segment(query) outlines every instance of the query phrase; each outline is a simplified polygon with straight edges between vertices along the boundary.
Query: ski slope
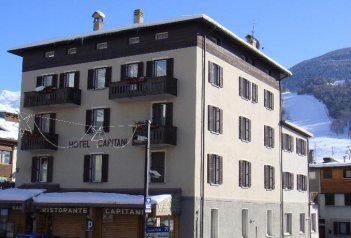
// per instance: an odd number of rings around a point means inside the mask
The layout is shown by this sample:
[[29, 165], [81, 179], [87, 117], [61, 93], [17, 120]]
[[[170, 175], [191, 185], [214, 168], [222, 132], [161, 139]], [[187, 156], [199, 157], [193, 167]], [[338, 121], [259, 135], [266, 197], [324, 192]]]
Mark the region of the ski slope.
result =
[[331, 157], [341, 162], [343, 162], [346, 158], [346, 162], [350, 162], [348, 152], [349, 146], [351, 149], [351, 141], [348, 137], [347, 133], [340, 134], [336, 134], [330, 130], [330, 126], [332, 120], [329, 116], [326, 106], [312, 95], [297, 95], [296, 93], [286, 92], [282, 94], [283, 98], [283, 105], [285, 113], [284, 115], [284, 119], [288, 120], [314, 134], [314, 137], [310, 139], [309, 147], [314, 150], [314, 158], [317, 163], [322, 162], [324, 157]]

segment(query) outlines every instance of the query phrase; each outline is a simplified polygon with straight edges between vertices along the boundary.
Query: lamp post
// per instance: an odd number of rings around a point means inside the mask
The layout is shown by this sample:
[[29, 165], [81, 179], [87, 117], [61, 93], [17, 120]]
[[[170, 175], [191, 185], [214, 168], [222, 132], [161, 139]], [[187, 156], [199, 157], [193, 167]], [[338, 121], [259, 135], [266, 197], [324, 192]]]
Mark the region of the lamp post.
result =
[[144, 237], [146, 238], [147, 234], [147, 228], [148, 214], [146, 211], [146, 201], [148, 197], [149, 187], [150, 165], [150, 126], [151, 122], [150, 120], [146, 120], [145, 123], [146, 126], [147, 124], [147, 136], [145, 146], [145, 158], [144, 177]]

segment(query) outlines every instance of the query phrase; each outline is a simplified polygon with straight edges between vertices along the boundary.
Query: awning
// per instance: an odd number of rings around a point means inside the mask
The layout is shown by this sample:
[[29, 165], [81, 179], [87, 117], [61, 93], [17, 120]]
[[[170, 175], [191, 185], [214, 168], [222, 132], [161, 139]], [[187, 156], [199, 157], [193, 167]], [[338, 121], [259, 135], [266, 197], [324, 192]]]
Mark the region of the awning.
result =
[[10, 188], [8, 189], [0, 190], [0, 203], [8, 202], [17, 203], [21, 203], [38, 195], [46, 191], [45, 189], [26, 189], [14, 188]]

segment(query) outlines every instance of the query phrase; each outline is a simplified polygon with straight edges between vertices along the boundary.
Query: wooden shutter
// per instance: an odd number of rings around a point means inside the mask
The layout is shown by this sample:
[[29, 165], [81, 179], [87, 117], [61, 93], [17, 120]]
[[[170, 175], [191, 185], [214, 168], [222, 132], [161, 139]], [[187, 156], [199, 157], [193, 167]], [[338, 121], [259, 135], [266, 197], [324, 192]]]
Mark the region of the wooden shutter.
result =
[[297, 190], [301, 189], [301, 179], [300, 175], [297, 175]]
[[243, 91], [242, 93], [243, 85], [243, 78], [241, 77], [239, 77], [239, 96], [243, 96]]
[[74, 88], [79, 89], [79, 85], [80, 75], [80, 71], [76, 71], [74, 74]]
[[47, 182], [52, 182], [53, 178], [53, 157], [51, 156], [49, 157], [48, 158], [48, 165], [47, 178]]
[[121, 65], [120, 78], [121, 81], [123, 81], [127, 79], [127, 65]]
[[264, 165], [264, 188], [267, 189], [268, 189], [269, 185], [269, 167], [266, 165]]
[[111, 83], [112, 75], [112, 67], [106, 67], [105, 82], [105, 87], [109, 87], [110, 83]]
[[209, 105], [208, 106], [208, 130], [210, 131], [214, 131], [214, 118], [213, 113], [214, 107], [213, 107]]
[[108, 154], [103, 154], [102, 157], [102, 177], [101, 182], [107, 182], [108, 180]]
[[274, 148], [275, 144], [274, 135], [274, 128], [270, 127], [272, 128], [270, 128], [271, 132], [272, 143], [271, 147]]
[[220, 124], [219, 133], [222, 134], [223, 134], [223, 110], [221, 109], [219, 109], [220, 117]]
[[154, 62], [152, 61], [147, 61], [146, 76], [147, 77], [152, 77], [154, 76], [153, 73]]
[[221, 184], [223, 183], [223, 157], [221, 156], [216, 157], [219, 159], [219, 163], [218, 164], [219, 166], [218, 171], [219, 169], [219, 174], [218, 183]]
[[173, 103], [166, 103], [166, 126], [172, 126], [173, 124]]
[[248, 133], [249, 131], [248, 135], [249, 133], [248, 141], [251, 141], [251, 120], [250, 119], [246, 119], [248, 120]]
[[287, 141], [287, 137], [286, 136], [287, 134], [282, 133], [281, 141], [282, 145], [282, 149], [284, 150], [288, 150]]
[[291, 178], [291, 189], [294, 189], [294, 177], [292, 173], [289, 173], [289, 177]]
[[339, 223], [335, 222], [333, 223], [334, 233], [336, 236], [338, 233], [338, 224]]
[[243, 185], [243, 176], [244, 178], [243, 173], [244, 175], [243, 166], [243, 161], [241, 160], [239, 160], [239, 174], [238, 172], [239, 178], [239, 186], [242, 187]]
[[208, 183], [211, 183], [209, 184], [213, 183], [214, 178], [213, 180], [214, 168], [213, 158], [212, 154], [208, 154], [208, 161], [207, 165], [208, 169], [207, 178]]
[[350, 235], [350, 222], [346, 222], [346, 234], [349, 235]]
[[41, 123], [41, 119], [40, 116], [42, 115], [35, 115], [34, 120], [34, 132], [38, 133], [39, 132], [39, 128]]
[[273, 111], [274, 107], [274, 95], [275, 94], [271, 93], [271, 108]]
[[37, 157], [33, 157], [32, 160], [31, 176], [31, 181], [32, 183], [37, 182], [38, 182], [38, 166], [39, 158]]
[[275, 189], [275, 169], [272, 165], [271, 169], [272, 171], [272, 189]]
[[52, 80], [52, 86], [53, 88], [57, 88], [58, 75], [56, 74], [54, 74]]
[[247, 80], [247, 86], [246, 84], [248, 93], [247, 95], [249, 100], [251, 100], [251, 82]]
[[249, 162], [247, 162], [248, 170], [248, 175], [249, 173], [248, 178], [248, 187], [251, 187], [251, 163]]
[[92, 131], [90, 127], [92, 126], [92, 117], [93, 111], [91, 110], [86, 110], [86, 119], [85, 132], [87, 133], [91, 133]]
[[296, 138], [296, 153], [299, 154], [301, 153], [300, 149], [300, 145], [299, 140], [300, 139]]
[[239, 139], [243, 139], [243, 133], [242, 132], [243, 128], [242, 121], [243, 121], [241, 116], [239, 116]]
[[[154, 105], [153, 103], [152, 112], [152, 122], [157, 125], [160, 126], [162, 125], [162, 108], [161, 104], [157, 103], [155, 103]], [[167, 108], [166, 109], [167, 111]]]
[[65, 78], [66, 73], [61, 73], [59, 77], [59, 88], [64, 88], [64, 84]]
[[264, 90], [264, 107], [268, 107], [267, 100], [267, 95], [268, 91], [266, 90]]
[[84, 155], [84, 160], [83, 177], [83, 182], [91, 182], [91, 174], [90, 157], [91, 159], [90, 155]]
[[268, 127], [266, 126], [264, 126], [264, 146], [267, 146], [268, 144]]
[[87, 89], [93, 89], [94, 87], [94, 69], [90, 69], [89, 71], [88, 69], [88, 76]]
[[107, 108], [105, 109], [104, 110], [104, 117], [103, 128], [104, 132], [109, 132], [110, 130], [110, 110], [111, 109]]
[[223, 68], [221, 67], [219, 67], [219, 87], [223, 88]]
[[213, 83], [214, 79], [212, 78], [213, 72], [213, 63], [209, 61], [208, 64], [208, 82]]
[[38, 76], [36, 80], [36, 87], [42, 86], [43, 84], [43, 77], [42, 76]]
[[167, 77], [169, 78], [173, 78], [173, 72], [174, 64], [174, 60], [173, 58], [169, 58], [168, 60], [167, 58]]
[[138, 65], [138, 77], [143, 77], [144, 75], [144, 66], [143, 62], [139, 62]]
[[56, 117], [56, 113], [50, 113], [50, 118], [49, 133], [51, 134], [55, 134], [55, 126], [56, 122], [55, 124], [56, 120], [55, 121]]

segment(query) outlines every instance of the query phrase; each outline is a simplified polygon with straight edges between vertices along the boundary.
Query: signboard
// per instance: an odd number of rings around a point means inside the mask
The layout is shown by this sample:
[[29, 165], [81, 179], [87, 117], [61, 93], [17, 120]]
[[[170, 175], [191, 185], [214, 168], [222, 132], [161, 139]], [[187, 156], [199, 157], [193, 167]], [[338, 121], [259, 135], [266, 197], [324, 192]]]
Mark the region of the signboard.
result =
[[150, 238], [167, 238], [171, 237], [169, 235], [170, 230], [168, 226], [163, 226], [159, 227], [147, 227], [146, 233], [147, 231], [147, 237]]
[[143, 209], [141, 208], [104, 208], [104, 214], [121, 215], [143, 215]]
[[42, 213], [52, 213], [69, 214], [87, 214], [88, 212], [88, 208], [74, 207], [42, 207], [44, 208], [40, 208], [39, 212]]
[[[126, 145], [128, 142], [128, 138], [115, 138], [111, 139], [106, 139], [97, 141], [97, 146], [98, 148], [107, 147], [118, 147]], [[89, 142], [89, 140], [82, 140], [78, 141], [69, 141], [68, 144], [69, 148], [75, 149], [82, 148], [90, 148], [91, 146]]]
[[151, 197], [146, 197], [144, 203], [145, 201], [145, 213], [151, 213], [152, 208]]
[[157, 204], [156, 205], [156, 210], [155, 208], [156, 214], [156, 216], [164, 216], [171, 215], [172, 213], [172, 199], [171, 197]]
[[91, 232], [94, 231], [94, 221], [90, 218], [89, 217], [86, 221], [86, 230], [87, 232]]

